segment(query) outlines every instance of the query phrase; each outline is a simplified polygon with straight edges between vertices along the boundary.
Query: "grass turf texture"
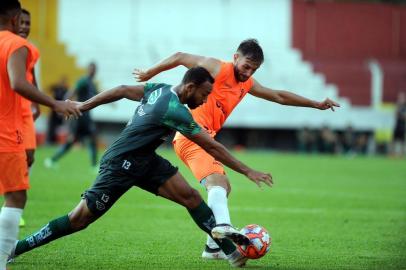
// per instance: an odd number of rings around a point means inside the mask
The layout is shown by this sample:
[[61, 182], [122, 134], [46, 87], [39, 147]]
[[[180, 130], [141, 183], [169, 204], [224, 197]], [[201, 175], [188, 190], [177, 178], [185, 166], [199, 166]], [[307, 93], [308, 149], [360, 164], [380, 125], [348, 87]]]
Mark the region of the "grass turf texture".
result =
[[[242, 227], [247, 224], [257, 223], [268, 229], [272, 237], [272, 250], [263, 259], [248, 261], [248, 269], [406, 269], [406, 169], [405, 160], [392, 160], [384, 158], [357, 157], [352, 159], [341, 157], [285, 154], [265, 152], [238, 152], [237, 157], [259, 170], [268, 171], [273, 174], [275, 184], [272, 189], [265, 187], [262, 191], [241, 175], [228, 171], [232, 184], [232, 194], [229, 201], [232, 220], [235, 226]], [[109, 212], [84, 231], [58, 240], [21, 256], [8, 268], [12, 270], [28, 269], [229, 269], [228, 263], [224, 261], [204, 261], [200, 258], [206, 237], [191, 220], [186, 210], [179, 206], [133, 187]], [[29, 199], [24, 215], [27, 226], [19, 231], [22, 238], [35, 231], [52, 219], [67, 213], [79, 202], [81, 193], [92, 184], [95, 175], [90, 168], [87, 151], [76, 148], [59, 162], [59, 169], [44, 169], [43, 159], [53, 152], [53, 148], [42, 148], [37, 151], [36, 160], [33, 170]], [[172, 150], [161, 150], [161, 154], [179, 166], [182, 173], [202, 194], [206, 200], [206, 192], [196, 182], [190, 173], [176, 157]]]

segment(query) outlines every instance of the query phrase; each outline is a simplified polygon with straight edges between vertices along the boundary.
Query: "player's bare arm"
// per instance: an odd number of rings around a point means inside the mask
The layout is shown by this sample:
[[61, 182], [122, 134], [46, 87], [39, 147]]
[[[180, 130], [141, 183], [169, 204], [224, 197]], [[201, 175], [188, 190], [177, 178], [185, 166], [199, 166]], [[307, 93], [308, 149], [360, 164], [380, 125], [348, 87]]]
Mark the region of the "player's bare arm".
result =
[[72, 115], [75, 117], [79, 117], [81, 113], [72, 102], [58, 101], [44, 94], [40, 91], [33, 85], [26, 80], [26, 62], [28, 51], [26, 47], [22, 47], [15, 51], [11, 56], [8, 61], [7, 65], [7, 69], [9, 77], [11, 87], [19, 94], [24, 97], [34, 102], [47, 106], [51, 108], [58, 113], [63, 114], [66, 118]]
[[252, 169], [231, 155], [231, 153], [221, 144], [211, 138], [205, 130], [203, 130], [199, 133], [188, 137], [189, 139], [197, 144], [216, 159], [235, 171], [245, 175], [249, 179], [254, 182], [260, 187], [261, 182], [262, 182], [271, 187], [273, 183], [271, 174], [267, 173], [263, 173]]
[[[33, 117], [34, 121], [39, 117], [41, 113], [39, 105], [37, 103], [33, 102], [31, 105], [31, 109], [33, 114]], [[35, 74], [35, 71], [33, 67], [32, 71], [33, 81], [34, 86], [38, 89], [38, 86]]]
[[327, 98], [324, 101], [320, 102], [308, 99], [304, 97], [300, 96], [288, 91], [280, 90], [274, 90], [263, 86], [254, 79], [254, 84], [252, 88], [249, 93], [257, 97], [274, 102], [284, 105], [315, 108], [322, 110], [331, 109], [333, 112], [335, 107], [340, 107], [340, 105], [336, 102]]
[[134, 69], [133, 74], [136, 80], [139, 82], [147, 81], [156, 75], [164, 71], [169, 70], [181, 65], [189, 69], [193, 67], [199, 66], [203, 67], [208, 70], [212, 77], [216, 77], [216, 76], [220, 70], [221, 65], [221, 61], [215, 58], [207, 57], [180, 52], [178, 52], [163, 60], [152, 67], [148, 69], [144, 70], [138, 69]]
[[81, 111], [85, 111], [90, 110], [100, 105], [110, 103], [124, 98], [136, 101], [140, 101], [144, 95], [144, 85], [138, 85], [134, 86], [126, 85], [121, 85], [116, 87], [109, 90], [104, 91], [96, 95], [83, 103], [77, 102], [78, 106]]

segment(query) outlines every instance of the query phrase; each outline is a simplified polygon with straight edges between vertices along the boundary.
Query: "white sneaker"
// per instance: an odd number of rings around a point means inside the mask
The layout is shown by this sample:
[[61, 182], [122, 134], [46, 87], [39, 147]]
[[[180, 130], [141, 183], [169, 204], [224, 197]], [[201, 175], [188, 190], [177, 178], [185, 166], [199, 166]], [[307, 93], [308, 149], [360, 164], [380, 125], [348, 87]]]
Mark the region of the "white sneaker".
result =
[[204, 259], [211, 260], [226, 260], [227, 258], [227, 257], [223, 251], [219, 248], [210, 248], [207, 244], [202, 254], [202, 258]]
[[233, 267], [243, 267], [245, 266], [248, 259], [248, 258], [244, 256], [236, 249], [234, 252], [227, 256], [227, 260], [228, 260], [230, 265]]
[[250, 242], [249, 238], [233, 227], [231, 225], [227, 224], [218, 224], [212, 229], [211, 233], [213, 238], [218, 239], [222, 239], [226, 238], [230, 240], [234, 243], [238, 245], [248, 245]]

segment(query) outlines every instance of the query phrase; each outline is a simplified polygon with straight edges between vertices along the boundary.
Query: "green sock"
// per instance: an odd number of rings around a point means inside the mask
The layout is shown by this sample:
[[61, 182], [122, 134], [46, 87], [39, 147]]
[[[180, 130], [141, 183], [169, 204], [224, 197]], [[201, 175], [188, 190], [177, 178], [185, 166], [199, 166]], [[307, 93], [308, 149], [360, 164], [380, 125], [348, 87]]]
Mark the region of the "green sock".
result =
[[51, 221], [41, 229], [37, 232], [29, 236], [22, 240], [19, 240], [16, 246], [15, 255], [19, 255], [38, 247], [46, 244], [61, 237], [68, 235], [74, 232], [71, 228], [71, 224], [68, 215], [66, 215]]
[[[203, 200], [202, 203], [197, 207], [193, 209], [188, 209], [189, 212], [196, 224], [204, 231], [210, 236], [211, 236], [211, 230], [215, 227], [216, 223], [215, 218], [212, 211]], [[235, 245], [229, 240], [227, 239], [222, 239], [221, 241], [214, 239], [212, 239], [216, 242], [226, 255], [228, 255], [235, 251], [236, 249]]]

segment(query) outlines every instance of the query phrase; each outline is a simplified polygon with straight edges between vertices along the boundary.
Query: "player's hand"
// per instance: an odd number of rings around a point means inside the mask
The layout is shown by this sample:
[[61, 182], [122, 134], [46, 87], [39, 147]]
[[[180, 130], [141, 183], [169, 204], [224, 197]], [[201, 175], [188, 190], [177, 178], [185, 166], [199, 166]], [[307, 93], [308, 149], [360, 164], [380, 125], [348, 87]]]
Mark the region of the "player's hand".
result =
[[63, 115], [66, 118], [70, 118], [68, 117], [72, 116], [77, 119], [78, 117], [82, 115], [82, 114], [76, 103], [70, 100], [65, 100], [67, 101], [55, 101], [55, 103], [53, 107], [53, 110], [58, 113]]
[[[83, 104], [83, 102], [75, 101], [68, 100], [71, 102], [82, 112], [84, 111]], [[67, 99], [66, 101], [68, 101]]]
[[264, 173], [252, 170], [245, 175], [250, 179], [250, 180], [254, 182], [261, 188], [261, 183], [264, 183], [270, 187], [272, 187], [273, 183], [272, 176], [270, 173]]
[[143, 82], [147, 81], [151, 78], [153, 77], [146, 71], [139, 69], [134, 69], [132, 73], [137, 82]]
[[321, 102], [317, 105], [317, 109], [323, 110], [332, 109], [330, 110], [335, 111], [334, 107], [340, 107], [340, 105], [336, 102], [327, 98], [328, 99], [326, 99], [322, 102]]

